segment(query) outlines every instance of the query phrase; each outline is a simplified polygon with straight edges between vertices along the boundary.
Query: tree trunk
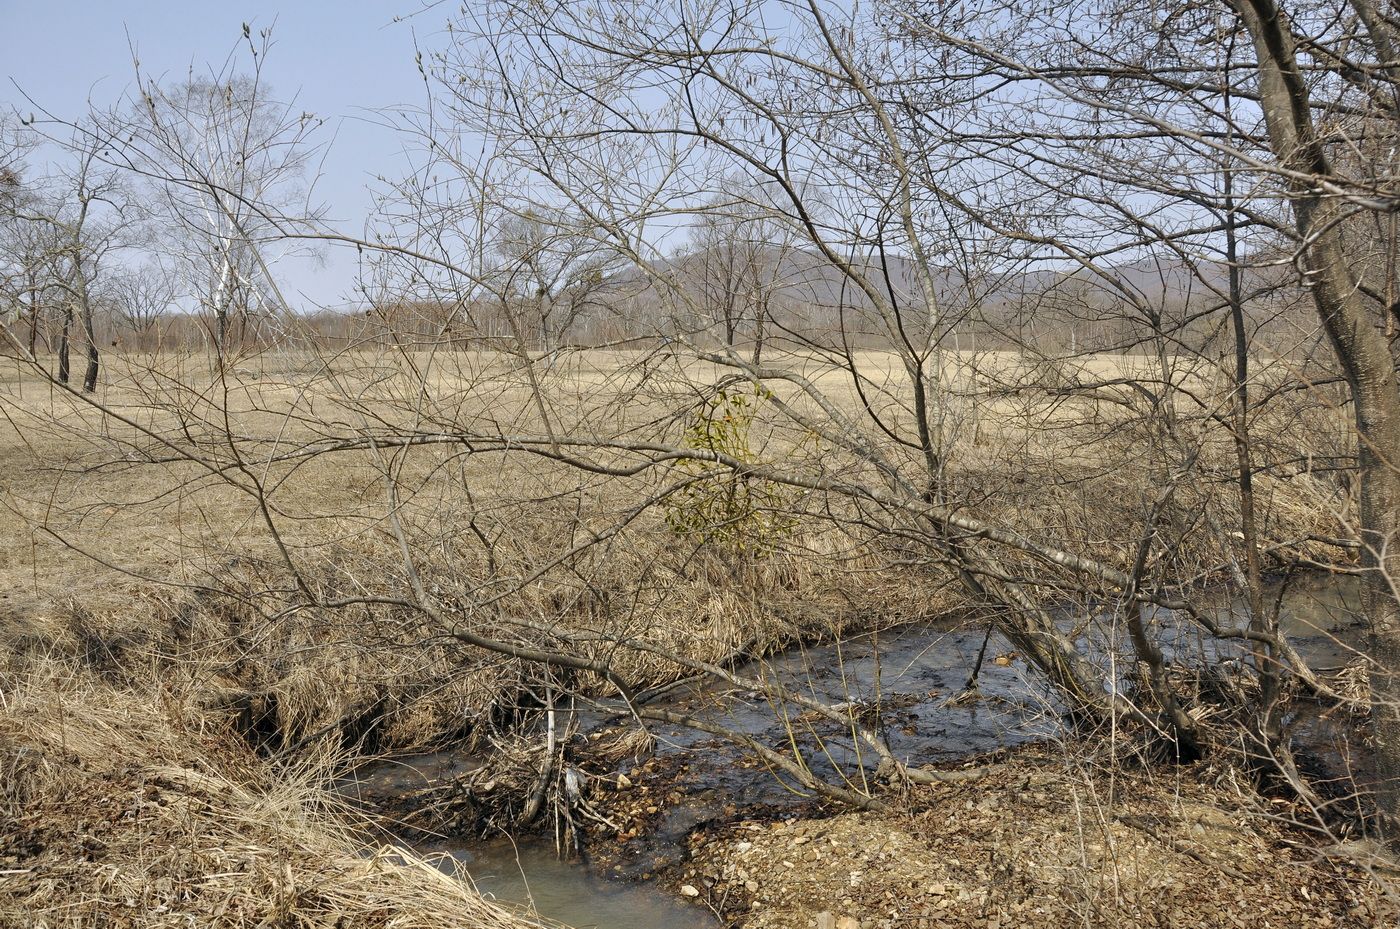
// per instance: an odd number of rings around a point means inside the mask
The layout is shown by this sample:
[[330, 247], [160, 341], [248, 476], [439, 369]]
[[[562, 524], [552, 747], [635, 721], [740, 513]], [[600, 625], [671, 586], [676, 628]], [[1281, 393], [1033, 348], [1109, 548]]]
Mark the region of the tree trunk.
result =
[[757, 303], [755, 321], [755, 337], [752, 363], [757, 367], [761, 362], [762, 354], [766, 332], [766, 323], [768, 312], [768, 302], [766, 297], [761, 297]]
[[70, 304], [65, 311], [58, 354], [58, 369], [57, 378], [60, 383], [68, 383], [70, 375], [70, 330], [73, 317], [73, 311]]
[[90, 306], [85, 306], [82, 313], [82, 319], [87, 350], [87, 364], [84, 378], [83, 391], [87, 393], [95, 392], [99, 373], [99, 352], [95, 338], [95, 330], [92, 311]]
[[29, 329], [27, 346], [29, 355], [34, 357], [37, 341], [39, 311], [40, 305], [37, 293], [31, 289], [30, 295]]
[[[1373, 718], [1379, 779], [1378, 797], [1390, 842], [1400, 842], [1400, 696], [1400, 604], [1393, 581], [1400, 580], [1400, 555], [1394, 550], [1400, 535], [1400, 396], [1388, 344], [1362, 302], [1341, 237], [1343, 223], [1339, 218], [1342, 204], [1323, 195], [1320, 184], [1290, 178], [1292, 208], [1300, 241], [1307, 243], [1301, 257], [1316, 308], [1351, 392], [1357, 441], [1363, 601], [1371, 635]], [[1295, 43], [1287, 17], [1272, 0], [1229, 0], [1251, 37], [1258, 64], [1259, 90], [1273, 151], [1284, 168], [1322, 179], [1336, 176], [1313, 123], [1307, 87], [1297, 61]]]
[[216, 314], [216, 323], [215, 342], [216, 360], [218, 368], [222, 369], [224, 362], [225, 351], [227, 336], [227, 311], [221, 308]]

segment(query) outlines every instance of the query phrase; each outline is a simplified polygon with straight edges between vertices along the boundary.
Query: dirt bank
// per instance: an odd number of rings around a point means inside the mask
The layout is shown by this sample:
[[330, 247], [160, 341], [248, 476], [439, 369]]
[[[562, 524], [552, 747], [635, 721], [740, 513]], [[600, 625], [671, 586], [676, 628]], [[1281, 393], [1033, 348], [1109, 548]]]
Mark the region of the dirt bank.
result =
[[1293, 812], [1284, 804], [1260, 800], [1226, 772], [1200, 767], [1155, 773], [1098, 771], [1073, 765], [1057, 750], [1026, 750], [982, 782], [914, 789], [900, 814], [848, 813], [787, 821], [741, 820], [690, 837], [694, 857], [671, 873], [671, 885], [716, 907], [742, 929], [875, 929], [1036, 926], [1263, 927], [1395, 925], [1400, 909], [1382, 887], [1388, 876], [1357, 862], [1361, 846], [1329, 847], [1287, 821]]

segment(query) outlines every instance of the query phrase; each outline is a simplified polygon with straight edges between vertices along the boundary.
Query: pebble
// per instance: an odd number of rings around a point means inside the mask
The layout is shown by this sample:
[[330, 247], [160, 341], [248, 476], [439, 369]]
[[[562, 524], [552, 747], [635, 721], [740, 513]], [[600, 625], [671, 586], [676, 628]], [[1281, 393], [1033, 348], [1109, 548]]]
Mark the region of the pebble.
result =
[[699, 890], [691, 884], [685, 884], [680, 886], [680, 892], [683, 896], [690, 897], [699, 897]]

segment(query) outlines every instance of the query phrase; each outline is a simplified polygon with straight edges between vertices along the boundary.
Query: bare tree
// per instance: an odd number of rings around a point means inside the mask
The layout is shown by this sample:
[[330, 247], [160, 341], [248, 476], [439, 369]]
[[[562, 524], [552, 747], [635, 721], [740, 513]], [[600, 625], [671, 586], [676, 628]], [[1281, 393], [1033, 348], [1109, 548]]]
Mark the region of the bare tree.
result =
[[794, 269], [794, 237], [789, 226], [769, 219], [773, 205], [731, 183], [733, 190], [719, 195], [697, 215], [685, 253], [679, 258], [686, 284], [696, 290], [696, 298], [723, 330], [723, 344], [733, 351], [742, 343], [752, 345], [752, 361], [759, 364], [774, 303], [782, 298]]
[[[1367, 291], [1352, 264], [1346, 233], [1368, 220], [1367, 212], [1393, 212], [1396, 193], [1393, 155], [1383, 163], [1351, 163], [1359, 174], [1346, 174], [1338, 167], [1352, 145], [1348, 121], [1337, 118], [1350, 103], [1365, 108], [1393, 141], [1397, 111], [1395, 59], [1396, 25], [1364, 0], [1354, 0], [1343, 7], [1356, 16], [1353, 24], [1301, 43], [1291, 16], [1272, 2], [1229, 4], [1251, 40], [1256, 60], [1257, 91], [1279, 173], [1287, 180], [1288, 201], [1296, 223], [1297, 258], [1350, 391], [1355, 419], [1360, 497], [1360, 536], [1375, 665], [1372, 681], [1384, 810], [1392, 817], [1391, 838], [1400, 838], [1400, 597], [1397, 544], [1400, 540], [1400, 395], [1393, 349], [1385, 335], [1392, 309]], [[1353, 93], [1333, 84], [1336, 110], [1316, 112], [1300, 46], [1311, 60], [1339, 77], [1354, 56], [1366, 63], [1362, 85]], [[1383, 282], [1381, 293], [1394, 294], [1393, 264], [1390, 279]]]
[[82, 390], [91, 393], [97, 388], [100, 360], [95, 321], [99, 283], [112, 267], [115, 253], [125, 246], [124, 235], [132, 225], [126, 187], [116, 172], [104, 165], [99, 155], [101, 147], [88, 130], [78, 127], [71, 142], [72, 163], [58, 168], [52, 175], [36, 181], [33, 195], [23, 199], [13, 215], [29, 229], [16, 240], [21, 243], [31, 320], [29, 343], [32, 347], [43, 299], [57, 299], [61, 321], [58, 342], [57, 379], [67, 384], [70, 374], [70, 347], [75, 323], [80, 329], [79, 339], [87, 357]]
[[[706, 319], [706, 304], [662, 258], [648, 227], [714, 212], [713, 193], [722, 178], [743, 175], [775, 192], [763, 215], [799, 240], [834, 312], [833, 326], [787, 332], [807, 368], [751, 360], [733, 349], [736, 313], [720, 298], [727, 343], [716, 351], [683, 329], [676, 334], [688, 352], [774, 394], [773, 416], [823, 443], [820, 461], [758, 464], [722, 450], [579, 436], [577, 447], [634, 455], [633, 470], [685, 455], [787, 486], [844, 498], [883, 539], [903, 539], [898, 555], [949, 571], [1084, 718], [1122, 721], [1160, 735], [1183, 757], [1207, 750], [1206, 738], [1172, 672], [1152, 617], [1163, 606], [1192, 618], [1207, 638], [1252, 645], [1262, 688], [1259, 759], [1297, 778], [1274, 726], [1276, 678], [1285, 673], [1319, 686], [1254, 594], [1254, 614], [1244, 629], [1220, 625], [1181, 592], [1218, 567], [1185, 568], [1174, 554], [1195, 525], [1210, 524], [1220, 550], [1256, 592], [1261, 584], [1249, 421], [1263, 412], [1248, 400], [1249, 364], [1223, 365], [1211, 333], [1229, 325], [1236, 348], [1246, 342], [1247, 294], [1239, 244], [1245, 236], [1262, 265], [1289, 239], [1275, 201], [1258, 204], [1281, 177], [1259, 154], [1248, 89], [1211, 84], [1218, 74], [1240, 75], [1229, 62], [1185, 65], [1178, 34], [1132, 16], [1102, 53], [1073, 54], [1073, 35], [1097, 21], [1078, 10], [1069, 25], [1035, 12], [984, 21], [951, 10], [882, 19], [818, 3], [794, 4], [782, 32], [771, 30], [755, 6], [715, 6], [683, 14], [649, 3], [617, 4], [605, 14], [506, 2], [460, 18], [452, 45], [433, 60], [442, 112], [491, 142], [493, 158], [520, 174], [543, 208], [584, 216], [647, 281], [648, 294], [679, 309], [674, 318]], [[1104, 447], [1144, 455], [1149, 477], [1134, 493], [1140, 526], [1106, 552], [1052, 522], [1028, 522], [993, 506], [978, 470], [957, 449], [970, 418], [956, 385], [963, 356], [952, 349], [965, 322], [999, 325], [990, 311], [1036, 308], [1120, 321], [1118, 350], [1149, 359], [1147, 371], [1120, 378], [1094, 377], [1037, 351], [1036, 383], [984, 366], [971, 371], [1016, 396], [1035, 396], [1040, 418], [1068, 396], [1118, 403], [1129, 415], [1096, 435]], [[1059, 627], [1044, 592], [1068, 589], [1090, 603], [1106, 601], [1131, 661], [1146, 670], [1142, 690], [1126, 691], [1096, 653]], [[1201, 489], [1216, 428], [1235, 430], [1236, 469], [1231, 501]], [[889, 349], [900, 362], [894, 372], [872, 368], [856, 349], [863, 344]], [[847, 384], [862, 403], [854, 417], [833, 398], [831, 383]], [[1182, 67], [1203, 71], [1196, 97], [1171, 84]], [[549, 448], [581, 469], [597, 466], [560, 450], [568, 443], [552, 429]], [[1245, 510], [1242, 548], [1222, 517]], [[1198, 383], [1218, 377], [1234, 387], [1202, 394]], [[1167, 158], [1171, 170], [1143, 172], [1146, 157]], [[1044, 90], [1029, 106], [1026, 87]]]
[[514, 318], [523, 337], [537, 343], [541, 350], [551, 351], [566, 340], [571, 329], [590, 308], [597, 309], [595, 298], [609, 268], [608, 254], [589, 236], [587, 228], [579, 229], [564, 215], [548, 218], [528, 210], [520, 215], [508, 217], [496, 231], [496, 246], [503, 264], [497, 273], [504, 314]]
[[17, 115], [7, 112], [0, 116], [0, 191], [7, 204], [12, 203], [22, 191], [25, 169], [24, 160], [30, 146], [23, 133]]
[[[1357, 522], [1372, 637], [1373, 714], [1382, 759], [1381, 805], [1393, 820], [1400, 795], [1400, 702], [1395, 680], [1400, 650], [1392, 558], [1400, 496], [1391, 459], [1400, 451], [1400, 405], [1392, 340], [1394, 151], [1393, 22], [1366, 3], [1300, 4], [1229, 2], [1215, 7], [1174, 6], [1143, 15], [1119, 6], [1053, 12], [1002, 7], [997, 17], [974, 20], [955, 10], [927, 10], [897, 19], [926, 54], [927, 100], [956, 86], [936, 71], [957, 60], [969, 87], [1004, 80], [1008, 92], [977, 95], [977, 110], [964, 109], [963, 147], [1005, 167], [1017, 188], [978, 202], [944, 189], [943, 197], [999, 233], [1049, 245], [1082, 261], [1134, 248], [1222, 257], [1229, 273], [1214, 285], [1213, 312], [1228, 307], [1235, 335], [1232, 403], [1243, 519], [1242, 575], [1255, 590], [1260, 585], [1251, 482], [1260, 466], [1250, 453], [1251, 371], [1244, 322], [1244, 271], [1274, 264], [1294, 265], [1350, 393], [1360, 504]], [[1264, 691], [1263, 740], [1276, 725], [1278, 630], [1255, 597], [1251, 633], [1260, 644], [1256, 659]], [[1063, 204], [1068, 194], [1079, 216], [1034, 210], [1012, 219], [1004, 209], [1031, 201]], [[1072, 39], [1088, 30], [1096, 35], [1092, 49]], [[1089, 217], [1100, 233], [1075, 222]]]
[[114, 315], [119, 325], [129, 330], [138, 344], [148, 341], [171, 311], [175, 302], [176, 282], [168, 271], [156, 264], [148, 264], [114, 277], [109, 288]]
[[[34, 250], [29, 247], [28, 225], [18, 216], [22, 203], [27, 199], [24, 158], [28, 146], [16, 119], [7, 114], [0, 114], [0, 297], [5, 303], [4, 324], [12, 327], [24, 314], [31, 317], [31, 334], [37, 324], [36, 270]], [[33, 352], [33, 335], [30, 336], [30, 351]]]
[[233, 58], [218, 72], [166, 85], [136, 70], [139, 93], [120, 109], [97, 116], [95, 132], [105, 141], [108, 160], [141, 180], [151, 195], [148, 203], [167, 250], [180, 261], [194, 301], [210, 319], [212, 341], [220, 363], [233, 338], [249, 326], [287, 310], [268, 272], [278, 250], [305, 251], [290, 237], [313, 212], [303, 208], [309, 191], [308, 165], [316, 150], [310, 139], [321, 120], [273, 97], [260, 72], [272, 40], [269, 29], [255, 35], [245, 26], [244, 37], [254, 69], [247, 75], [235, 72]]
[[[912, 10], [795, 2], [777, 29], [759, 2], [682, 7], [646, 0], [597, 7], [503, 0], [463, 11], [424, 65], [435, 94], [417, 123], [422, 164], [387, 193], [374, 235], [348, 236], [289, 215], [276, 204], [291, 154], [246, 175], [240, 161], [299, 148], [296, 120], [224, 145], [230, 126], [254, 126], [258, 85], [222, 79], [173, 101], [150, 89], [139, 119], [108, 124], [123, 165], [165, 193], [169, 223], [194, 232], [201, 290], [220, 352], [238, 305], [284, 308], [264, 247], [313, 237], [371, 254], [376, 307], [428, 307], [429, 323], [406, 339], [391, 327], [353, 379], [311, 344], [334, 414], [286, 413], [283, 423], [311, 424], [301, 438], [248, 432], [204, 393], [169, 412], [182, 428], [162, 431], [103, 408], [130, 431], [120, 461], [187, 466], [251, 501], [284, 575], [256, 592], [271, 614], [358, 609], [391, 610], [462, 646], [543, 668], [540, 691], [618, 696], [637, 717], [717, 728], [834, 800], [876, 805], [870, 785], [822, 783], [802, 761], [721, 726], [642, 705], [640, 656], [790, 700], [842, 726], [895, 776], [925, 780], [850, 708], [811, 699], [648, 636], [642, 602], [667, 555], [751, 579], [783, 553], [837, 552], [832, 563], [961, 585], [966, 601], [1040, 671], [1073, 721], [1130, 733], [1155, 756], [1182, 760], [1245, 742], [1250, 758], [1308, 796], [1277, 720], [1287, 687], [1328, 695], [1263, 601], [1265, 555], [1316, 542], [1349, 551], [1348, 539], [1274, 539], [1256, 501], [1264, 486], [1345, 510], [1344, 491], [1312, 497], [1315, 458], [1346, 462], [1315, 414], [1291, 404], [1319, 381], [1313, 359], [1268, 366], [1249, 356], [1256, 323], [1291, 289], [1276, 279], [1297, 258], [1341, 360], [1358, 407], [1363, 540], [1375, 605], [1387, 574], [1391, 361], [1380, 294], [1342, 260], [1358, 219], [1391, 209], [1386, 183], [1297, 153], [1326, 147], [1312, 121], [1331, 114], [1339, 125], [1385, 104], [1351, 99], [1347, 33], [1311, 66], [1344, 103], [1321, 108], [1288, 63], [1290, 111], [1269, 112], [1269, 58], [1244, 59], [1237, 19], [1282, 62], [1296, 36], [1230, 8], [1042, 10], [1006, 3], [988, 18], [945, 7]], [[383, 510], [346, 519], [391, 542], [392, 567], [354, 572], [289, 543], [281, 479], [300, 468], [359, 457], [383, 486]], [[636, 349], [624, 368], [565, 379], [568, 337], [606, 277]], [[418, 465], [434, 475], [461, 465], [462, 517], [439, 529], [411, 506]], [[532, 469], [490, 512], [465, 464], [510, 460]], [[1202, 584], [1229, 574], [1249, 595], [1246, 622], [1220, 622], [1197, 594]], [[1172, 657], [1171, 638], [1189, 626], [1228, 697], [1218, 699]], [[696, 226], [702, 282], [666, 256], [673, 231]], [[507, 326], [505, 355], [442, 350], [483, 347], [481, 316], [500, 309]], [[1387, 747], [1387, 656], [1379, 649], [1376, 711]], [[661, 534], [663, 555], [625, 548], [644, 524]], [[970, 335], [997, 337], [1010, 354], [962, 350]], [[776, 313], [773, 296], [798, 291], [809, 306]], [[1253, 655], [1252, 679], [1235, 687], [1233, 657]], [[634, 586], [619, 595], [620, 550], [632, 558]], [[737, 525], [761, 542], [718, 552]], [[1003, 429], [983, 435], [978, 405], [994, 409]], [[539, 549], [522, 554], [530, 520], [538, 519]], [[1077, 37], [1090, 26], [1106, 38], [1090, 50]], [[1114, 350], [1118, 366], [1105, 370], [1093, 349]], [[1281, 425], [1309, 435], [1268, 441]]]

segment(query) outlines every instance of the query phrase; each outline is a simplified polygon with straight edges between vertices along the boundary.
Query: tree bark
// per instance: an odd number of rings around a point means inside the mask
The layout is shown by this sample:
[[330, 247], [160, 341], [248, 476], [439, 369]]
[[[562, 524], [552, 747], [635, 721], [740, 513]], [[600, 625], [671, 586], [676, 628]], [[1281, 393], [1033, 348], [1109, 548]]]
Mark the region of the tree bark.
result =
[[29, 294], [29, 328], [27, 345], [29, 356], [34, 357], [37, 340], [40, 305], [39, 290], [31, 276]]
[[1250, 35], [1258, 63], [1259, 90], [1273, 152], [1283, 167], [1313, 179], [1290, 178], [1292, 209], [1301, 243], [1301, 260], [1317, 311], [1350, 390], [1358, 449], [1358, 472], [1363, 600], [1370, 629], [1372, 705], [1379, 779], [1378, 798], [1390, 842], [1400, 842], [1400, 677], [1400, 607], [1394, 581], [1400, 578], [1400, 559], [1394, 549], [1400, 530], [1400, 395], [1387, 342], [1363, 303], [1341, 238], [1340, 201], [1324, 194], [1320, 182], [1336, 176], [1313, 123], [1307, 87], [1297, 61], [1296, 47], [1287, 15], [1271, 0], [1228, 0]]
[[57, 377], [60, 383], [68, 384], [70, 374], [70, 332], [73, 315], [71, 304], [66, 308], [61, 332], [58, 356], [58, 370]]
[[96, 389], [99, 371], [99, 352], [95, 337], [95, 330], [91, 306], [85, 306], [82, 313], [82, 320], [87, 347], [87, 364], [84, 378], [83, 391], [92, 394]]

